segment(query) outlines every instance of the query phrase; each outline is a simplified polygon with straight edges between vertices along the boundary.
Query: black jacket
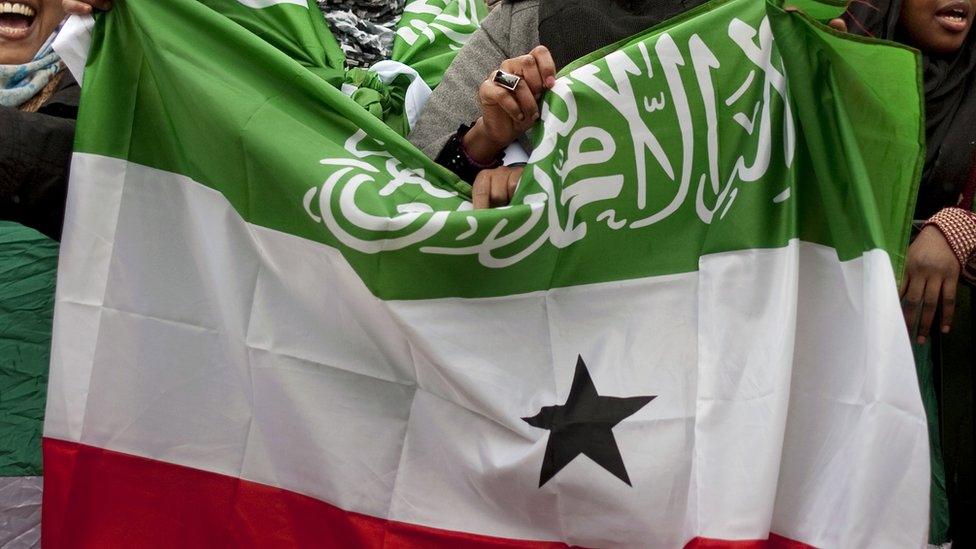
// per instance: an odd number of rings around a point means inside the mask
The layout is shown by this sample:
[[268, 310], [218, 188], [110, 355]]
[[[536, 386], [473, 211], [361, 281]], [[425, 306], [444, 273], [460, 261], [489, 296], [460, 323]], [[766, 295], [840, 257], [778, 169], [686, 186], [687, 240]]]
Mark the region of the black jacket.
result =
[[15, 221], [35, 229], [56, 240], [60, 240], [64, 214], [69, 166], [73, 144], [80, 88], [67, 70], [53, 95], [34, 113], [23, 112], [11, 107], [0, 107], [0, 219]]

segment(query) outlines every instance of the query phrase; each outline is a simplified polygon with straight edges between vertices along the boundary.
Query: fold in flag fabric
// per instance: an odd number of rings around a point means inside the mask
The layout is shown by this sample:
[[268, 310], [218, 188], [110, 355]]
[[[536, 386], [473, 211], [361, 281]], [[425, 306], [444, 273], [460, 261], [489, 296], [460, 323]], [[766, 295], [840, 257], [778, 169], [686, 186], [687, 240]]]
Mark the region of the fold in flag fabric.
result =
[[0, 548], [34, 547], [40, 543], [41, 497], [42, 490], [41, 465], [41, 440], [54, 304], [55, 272], [58, 260], [58, 243], [32, 229], [11, 221], [0, 221]]
[[[338, 65], [320, 45], [324, 30], [303, 5], [207, 0], [127, 0], [98, 21], [87, 66], [57, 288], [52, 367], [45, 420], [43, 534], [45, 547], [458, 547], [916, 547], [926, 542], [929, 473], [926, 423], [896, 289], [923, 149], [917, 55], [906, 48], [842, 35], [773, 1], [719, 0], [566, 67], [545, 101], [531, 160], [510, 207], [474, 212], [466, 197], [471, 190], [339, 90]], [[443, 12], [417, 23], [416, 44], [432, 29], [451, 36]], [[474, 7], [459, 0], [448, 17], [471, 21]], [[404, 62], [415, 67], [448, 51], [437, 47]], [[413, 2], [413, 14], [445, 3]]]

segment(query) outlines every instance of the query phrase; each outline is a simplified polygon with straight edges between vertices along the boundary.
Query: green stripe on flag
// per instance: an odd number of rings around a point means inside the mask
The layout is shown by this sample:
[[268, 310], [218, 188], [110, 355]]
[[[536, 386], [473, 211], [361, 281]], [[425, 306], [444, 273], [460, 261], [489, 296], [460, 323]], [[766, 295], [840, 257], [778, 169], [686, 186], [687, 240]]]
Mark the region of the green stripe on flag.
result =
[[300, 63], [208, 7], [186, 0], [166, 3], [133, 0], [120, 5], [99, 24], [84, 88], [85, 100], [79, 119], [79, 135], [76, 150], [119, 158], [187, 176], [222, 193], [246, 221], [337, 247], [375, 295], [391, 299], [505, 295], [565, 286], [695, 271], [701, 254], [782, 246], [796, 237], [835, 247], [843, 260], [858, 257], [866, 250], [882, 247], [897, 259], [904, 237], [922, 151], [917, 59], [910, 50], [836, 35], [815, 22], [753, 0], [715, 2], [634, 39], [617, 51], [572, 68], [545, 101], [550, 115], [537, 132], [538, 147], [511, 208], [471, 213], [461, 195], [470, 189]]
[[[777, 39], [786, 58], [797, 61], [791, 65], [792, 92], [796, 98], [810, 171], [816, 174], [818, 185], [799, 187], [810, 207], [800, 210], [801, 237], [806, 240], [835, 245], [843, 259], [857, 254], [855, 242], [869, 242], [889, 252], [896, 275], [902, 272], [924, 158], [925, 137], [921, 63], [916, 50], [891, 42], [883, 42], [841, 33], [800, 15], [791, 16], [778, 10], [770, 14], [780, 23]], [[819, 36], [837, 54], [828, 56], [804, 47], [805, 42]], [[815, 82], [817, 86], [795, 85], [800, 82]]]
[[250, 8], [239, 0], [200, 0], [200, 3], [227, 17], [323, 78], [337, 88], [341, 84], [344, 74], [344, 54], [329, 30], [315, 2], [311, 1], [304, 6], [293, 3], [283, 3], [257, 9]]
[[447, 68], [457, 52], [477, 29], [481, 20], [487, 15], [487, 9], [483, 0], [410, 0], [406, 3], [397, 29], [392, 56], [393, 60], [412, 66], [433, 89], [439, 84]]
[[58, 255], [58, 244], [34, 230], [12, 222], [0, 221], [0, 477], [37, 475], [41, 473], [41, 439], [50, 352], [55, 280]]

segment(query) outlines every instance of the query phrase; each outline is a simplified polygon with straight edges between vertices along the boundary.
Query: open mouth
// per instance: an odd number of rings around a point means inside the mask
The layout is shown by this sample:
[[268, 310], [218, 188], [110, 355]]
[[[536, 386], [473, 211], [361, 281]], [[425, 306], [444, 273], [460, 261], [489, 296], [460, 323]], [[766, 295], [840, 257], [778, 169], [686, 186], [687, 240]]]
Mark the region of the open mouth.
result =
[[19, 39], [25, 37], [30, 33], [36, 18], [36, 9], [25, 3], [17, 2], [0, 2], [0, 37], [12, 40]]
[[968, 3], [962, 2], [955, 2], [943, 8], [936, 12], [935, 16], [940, 25], [951, 32], [964, 32], [968, 27], [971, 8]]

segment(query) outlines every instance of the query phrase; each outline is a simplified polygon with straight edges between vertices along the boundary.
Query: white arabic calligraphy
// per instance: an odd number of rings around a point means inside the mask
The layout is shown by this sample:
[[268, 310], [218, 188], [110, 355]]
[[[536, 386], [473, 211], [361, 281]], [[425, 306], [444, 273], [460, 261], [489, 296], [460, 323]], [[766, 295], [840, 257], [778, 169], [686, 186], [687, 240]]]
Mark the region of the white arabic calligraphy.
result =
[[[336, 167], [321, 186], [310, 189], [302, 201], [308, 215], [318, 223], [324, 223], [342, 244], [364, 253], [377, 253], [419, 244], [421, 253], [452, 255], [474, 255], [483, 266], [499, 268], [516, 264], [546, 244], [562, 249], [586, 237], [588, 230], [587, 218], [580, 213], [587, 205], [618, 199], [627, 186], [632, 184], [637, 208], [632, 220], [618, 219], [619, 207], [594, 212], [593, 223], [604, 222], [608, 230], [637, 229], [667, 220], [688, 201], [693, 179], [698, 183], [694, 199], [696, 215], [705, 225], [728, 214], [739, 192], [738, 186], [760, 180], [767, 173], [773, 158], [773, 126], [782, 115], [784, 149], [782, 157], [788, 167], [792, 163], [796, 138], [784, 71], [774, 65], [774, 44], [769, 22], [764, 18], [757, 29], [736, 18], [728, 25], [728, 37], [752, 66], [742, 84], [723, 101], [725, 107], [734, 108], [758, 84], [762, 86], [760, 99], [747, 107], [752, 117], [739, 110], [731, 116], [756, 146], [753, 159], [737, 156], [728, 174], [722, 174], [719, 105], [712, 76], [723, 64], [697, 33], [687, 40], [687, 57], [669, 33], [661, 34], [654, 43], [654, 59], [660, 67], [665, 91], [640, 101], [633, 85], [641, 79], [653, 80], [652, 58], [643, 42], [636, 45], [645, 66], [641, 67], [623, 50], [615, 51], [601, 62], [583, 65], [557, 81], [542, 109], [542, 135], [530, 159], [530, 180], [542, 191], [528, 194], [504, 216], [483, 217], [472, 214], [470, 204], [428, 182], [422, 171], [406, 169], [386, 151], [364, 148], [368, 136], [361, 130], [347, 140], [344, 146], [350, 157], [323, 159], [321, 164]], [[363, 193], [389, 197], [409, 184], [417, 187], [428, 199], [454, 199], [455, 207], [435, 209], [418, 197], [397, 206], [395, 216], [367, 213], [355, 200]], [[630, 133], [616, 136], [600, 126], [581, 125], [577, 95], [588, 90], [602, 98], [626, 123]], [[643, 116], [674, 116], [680, 137], [680, 159], [674, 161]], [[612, 166], [618, 151], [617, 138], [629, 139], [634, 154], [634, 178], [604, 168], [602, 175], [575, 175], [588, 166]], [[694, 82], [700, 94], [704, 128], [697, 128], [682, 70], [690, 59]], [[674, 195], [663, 206], [648, 207], [651, 185], [672, 185]], [[696, 173], [696, 129], [704, 138], [704, 173]], [[347, 225], [377, 238], [359, 238], [343, 228]], [[654, 181], [650, 174], [664, 173], [665, 181]], [[413, 2], [414, 9], [422, 9], [426, 2]], [[649, 172], [649, 158], [658, 166]], [[791, 195], [785, 191], [778, 194], [785, 200]], [[660, 189], [654, 189], [653, 197], [661, 197]], [[522, 224], [509, 230], [519, 218]]]

